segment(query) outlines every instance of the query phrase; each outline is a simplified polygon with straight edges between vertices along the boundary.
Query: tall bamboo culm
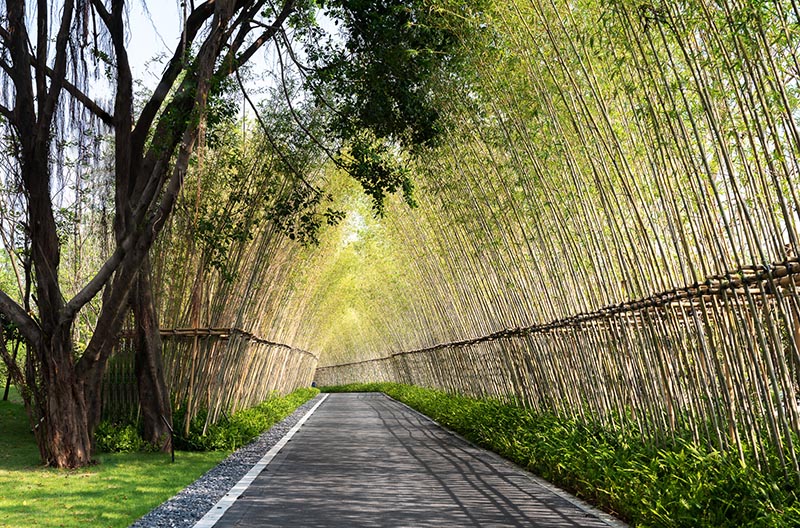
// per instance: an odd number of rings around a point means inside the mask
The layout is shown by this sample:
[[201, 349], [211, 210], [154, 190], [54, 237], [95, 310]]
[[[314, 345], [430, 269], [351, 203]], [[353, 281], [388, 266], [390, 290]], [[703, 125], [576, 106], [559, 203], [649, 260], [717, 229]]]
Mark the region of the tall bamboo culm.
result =
[[521, 0], [494, 6], [480, 22], [486, 29], [484, 46], [474, 54], [463, 88], [448, 85], [438, 96], [450, 132], [446, 142], [417, 166], [420, 207], [411, 213], [396, 207], [385, 224], [403, 265], [407, 308], [393, 308], [391, 299], [373, 302], [391, 331], [365, 337], [361, 350], [349, 349], [323, 356], [316, 376], [322, 384], [389, 379], [484, 397], [500, 398], [611, 428], [636, 428], [647, 442], [682, 435], [760, 465], [777, 459], [787, 472], [800, 475], [796, 452], [800, 429], [800, 313], [798, 243], [800, 164], [799, 87], [800, 11], [794, 1], [689, 0], [674, 2]]
[[[176, 409], [184, 420], [174, 426], [188, 431], [191, 421], [202, 412], [208, 425], [231, 413], [260, 403], [274, 393], [283, 394], [312, 383], [319, 355], [306, 351], [302, 320], [298, 315], [310, 290], [298, 283], [304, 271], [295, 263], [307, 249], [289, 239], [272, 216], [277, 207], [297, 193], [307, 191], [308, 182], [322, 179], [321, 164], [311, 165], [303, 181], [279, 166], [279, 156], [263, 133], [248, 131], [244, 124], [216, 132], [227, 137], [213, 148], [200, 147], [194, 169], [187, 176], [184, 196], [153, 252], [153, 281], [160, 320], [165, 377]], [[109, 366], [105, 386], [105, 414], [108, 419], [135, 418], [138, 403], [135, 384], [131, 332], [124, 332]], [[285, 212], [280, 220], [290, 224], [303, 210]]]

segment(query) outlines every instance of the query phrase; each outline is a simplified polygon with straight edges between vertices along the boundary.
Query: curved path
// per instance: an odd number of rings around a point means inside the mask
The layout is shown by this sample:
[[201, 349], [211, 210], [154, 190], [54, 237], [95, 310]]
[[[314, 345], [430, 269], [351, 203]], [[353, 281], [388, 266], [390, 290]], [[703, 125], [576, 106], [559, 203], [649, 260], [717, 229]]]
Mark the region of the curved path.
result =
[[359, 526], [416, 527], [499, 526], [592, 527], [625, 526], [618, 521], [589, 507], [494, 454], [475, 447], [404, 405], [379, 393], [332, 394], [320, 404], [287, 444], [265, 457], [266, 468], [259, 474], [260, 466], [251, 471], [250, 485], [242, 484], [224, 505], [224, 498], [196, 527], [355, 527]]

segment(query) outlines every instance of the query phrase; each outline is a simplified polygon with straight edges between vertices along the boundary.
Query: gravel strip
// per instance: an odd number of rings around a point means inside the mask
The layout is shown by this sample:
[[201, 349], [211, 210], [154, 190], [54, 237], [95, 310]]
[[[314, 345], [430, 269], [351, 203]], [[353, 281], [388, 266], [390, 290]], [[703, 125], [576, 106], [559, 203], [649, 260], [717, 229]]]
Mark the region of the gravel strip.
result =
[[190, 528], [206, 514], [262, 457], [274, 445], [288, 432], [323, 395], [318, 395], [296, 409], [294, 413], [275, 425], [248, 445], [239, 449], [173, 497], [154, 509], [132, 524], [130, 528], [167, 527], [174, 528]]

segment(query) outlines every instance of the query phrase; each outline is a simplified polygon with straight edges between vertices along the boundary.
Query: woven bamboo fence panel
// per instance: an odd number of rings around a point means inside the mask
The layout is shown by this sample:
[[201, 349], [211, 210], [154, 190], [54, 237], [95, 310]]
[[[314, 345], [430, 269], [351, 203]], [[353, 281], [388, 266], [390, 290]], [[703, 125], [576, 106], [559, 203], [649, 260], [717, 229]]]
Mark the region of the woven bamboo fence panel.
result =
[[724, 279], [680, 291], [672, 291], [646, 299], [534, 327], [506, 330], [489, 336], [391, 355], [385, 358], [317, 369], [317, 383], [328, 385], [367, 381], [392, 381], [429, 387], [481, 398], [493, 398], [525, 405], [539, 412], [550, 412], [613, 429], [635, 427], [646, 441], [681, 434], [722, 450], [735, 450], [761, 464], [771, 453], [777, 453], [785, 466], [799, 472], [796, 450], [800, 431], [800, 358], [797, 335], [800, 300], [797, 290], [798, 262], [763, 268], [746, 279]]
[[[163, 352], [165, 375], [175, 405], [180, 408], [185, 406], [189, 420], [201, 410], [208, 410], [207, 421], [213, 424], [223, 415], [256, 405], [274, 394], [286, 394], [297, 388], [311, 385], [318, 358], [312, 354], [283, 344], [266, 341], [237, 329], [182, 329], [178, 330], [162, 330]], [[132, 339], [123, 337], [109, 364], [104, 382], [104, 418], [111, 420], [134, 419], [138, 412], [138, 394], [134, 369], [134, 353]]]

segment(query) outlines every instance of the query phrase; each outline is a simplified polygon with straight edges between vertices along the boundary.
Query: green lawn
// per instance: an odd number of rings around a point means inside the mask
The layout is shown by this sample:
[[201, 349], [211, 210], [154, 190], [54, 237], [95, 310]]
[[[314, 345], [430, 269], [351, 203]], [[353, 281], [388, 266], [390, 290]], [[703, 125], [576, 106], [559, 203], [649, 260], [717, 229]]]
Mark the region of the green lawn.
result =
[[0, 527], [125, 527], [193, 481], [225, 457], [228, 452], [177, 452], [174, 465], [165, 454], [102, 454], [98, 456], [99, 465], [84, 470], [70, 471], [48, 469], [40, 466], [38, 452], [22, 406], [18, 401], [0, 402]]

